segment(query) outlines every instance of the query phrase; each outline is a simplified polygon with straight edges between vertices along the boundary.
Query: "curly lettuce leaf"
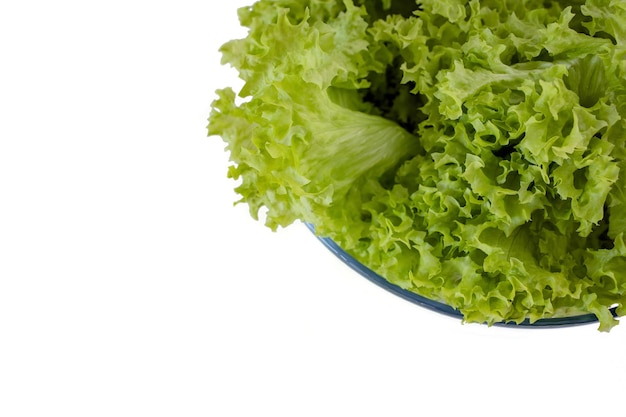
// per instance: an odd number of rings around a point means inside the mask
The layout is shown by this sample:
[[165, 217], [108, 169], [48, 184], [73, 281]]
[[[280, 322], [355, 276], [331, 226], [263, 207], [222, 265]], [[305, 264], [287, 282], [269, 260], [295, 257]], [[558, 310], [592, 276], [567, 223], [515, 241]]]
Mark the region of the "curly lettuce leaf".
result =
[[[266, 223], [269, 227], [286, 226], [297, 219], [318, 224], [329, 208], [343, 198], [354, 182], [367, 175], [378, 177], [418, 151], [417, 139], [393, 121], [361, 111], [368, 108], [356, 91], [368, 83], [366, 77], [369, 71], [383, 71], [384, 63], [373, 59], [368, 51], [367, 22], [363, 19], [364, 10], [346, 2], [347, 9], [341, 12], [330, 7], [324, 8], [324, 13], [338, 13], [329, 23], [309, 18], [313, 9], [282, 9], [265, 12], [265, 3], [261, 2], [251, 9], [241, 11], [242, 21], [250, 23], [251, 35], [245, 39], [232, 41], [223, 46], [224, 60], [236, 66], [246, 83], [239, 94], [252, 98], [238, 105], [234, 91], [227, 89], [219, 91], [209, 122], [209, 134], [221, 136], [227, 143], [233, 163], [228, 176], [242, 181], [237, 191], [248, 205], [255, 219], [262, 207], [267, 208]], [[260, 13], [265, 20], [254, 19], [255, 13]]]

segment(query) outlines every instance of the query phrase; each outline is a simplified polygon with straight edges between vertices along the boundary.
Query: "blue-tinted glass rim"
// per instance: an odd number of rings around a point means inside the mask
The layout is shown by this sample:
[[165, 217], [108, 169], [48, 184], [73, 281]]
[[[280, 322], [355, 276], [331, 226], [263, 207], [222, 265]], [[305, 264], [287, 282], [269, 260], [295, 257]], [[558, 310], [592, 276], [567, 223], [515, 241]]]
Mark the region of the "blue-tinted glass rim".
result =
[[[329, 238], [316, 235], [314, 226], [307, 223], [306, 225], [327, 248], [337, 257], [351, 268], [373, 283], [397, 296], [422, 307], [454, 318], [462, 319], [463, 315], [459, 311], [448, 305], [428, 298], [402, 288], [396, 285], [391, 283], [358, 261], [341, 248], [336, 242]], [[586, 314], [574, 316], [541, 319], [532, 323], [527, 319], [521, 323], [507, 322], [496, 323], [495, 326], [502, 326], [518, 328], [544, 328], [570, 326], [589, 324], [598, 322], [597, 317], [593, 314]], [[612, 308], [611, 313], [616, 316], [616, 308]]]

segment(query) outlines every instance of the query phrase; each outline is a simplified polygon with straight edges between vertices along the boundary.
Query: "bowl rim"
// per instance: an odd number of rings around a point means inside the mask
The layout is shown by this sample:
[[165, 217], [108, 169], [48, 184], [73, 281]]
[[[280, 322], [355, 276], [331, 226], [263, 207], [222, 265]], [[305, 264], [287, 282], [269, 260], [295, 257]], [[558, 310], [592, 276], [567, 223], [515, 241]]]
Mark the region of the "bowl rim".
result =
[[[461, 320], [463, 319], [463, 314], [458, 310], [444, 303], [433, 300], [411, 291], [406, 290], [390, 282], [357, 260], [340, 247], [335, 241], [328, 237], [320, 236], [316, 234], [314, 225], [305, 222], [306, 226], [327, 249], [352, 269], [374, 284], [395, 295], [419, 306], [441, 314]], [[598, 318], [592, 313], [579, 315], [562, 317], [544, 318], [532, 322], [527, 318], [522, 323], [510, 322], [497, 322], [492, 325], [497, 326], [516, 328], [542, 328], [569, 327], [589, 324], [598, 323]], [[617, 318], [616, 307], [612, 307], [610, 310], [613, 316]]]

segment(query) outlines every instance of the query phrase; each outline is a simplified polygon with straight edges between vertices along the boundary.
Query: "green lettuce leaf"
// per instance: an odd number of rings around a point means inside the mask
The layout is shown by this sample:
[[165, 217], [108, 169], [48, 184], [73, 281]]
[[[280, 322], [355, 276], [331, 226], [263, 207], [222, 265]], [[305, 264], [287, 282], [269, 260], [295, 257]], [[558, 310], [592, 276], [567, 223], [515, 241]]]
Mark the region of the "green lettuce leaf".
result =
[[[252, 11], [245, 9], [240, 13], [244, 22], [250, 21], [251, 36], [245, 39], [232, 41], [223, 46], [224, 60], [238, 68], [245, 84], [239, 95], [252, 97], [238, 106], [234, 91], [227, 89], [219, 91], [210, 119], [209, 134], [220, 136], [227, 142], [233, 164], [228, 175], [242, 181], [237, 191], [249, 205], [252, 215], [257, 218], [260, 207], [267, 208], [266, 222], [269, 227], [286, 226], [298, 219], [317, 224], [328, 208], [343, 198], [354, 182], [366, 175], [378, 177], [418, 151], [419, 143], [415, 137], [397, 124], [380, 116], [360, 111], [368, 108], [356, 91], [369, 83], [366, 77], [369, 71], [384, 71], [385, 65], [369, 55], [364, 10], [350, 4], [329, 23], [308, 18], [312, 9], [288, 9], [265, 11], [266, 4], [260, 1]], [[254, 19], [255, 13], [260, 13], [264, 20]], [[326, 6], [324, 14], [332, 12], [333, 8]]]

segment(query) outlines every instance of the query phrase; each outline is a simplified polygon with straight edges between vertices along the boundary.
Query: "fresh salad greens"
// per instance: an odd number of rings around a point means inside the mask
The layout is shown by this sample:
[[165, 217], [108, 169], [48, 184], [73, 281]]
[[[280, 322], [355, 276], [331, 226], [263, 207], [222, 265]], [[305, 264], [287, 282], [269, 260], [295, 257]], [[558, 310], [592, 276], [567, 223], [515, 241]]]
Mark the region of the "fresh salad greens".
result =
[[241, 24], [249, 29], [247, 37], [223, 44], [223, 62], [235, 67], [244, 82], [242, 90], [220, 89], [209, 119], [208, 132], [225, 140], [232, 164], [227, 175], [239, 181], [236, 189], [256, 219], [262, 210], [266, 224], [273, 229], [286, 226], [297, 220], [313, 224], [318, 234], [329, 237], [357, 259], [396, 285], [459, 309], [467, 322], [518, 322], [573, 314], [594, 313], [604, 332], [618, 323], [610, 308], [621, 317], [626, 311], [626, 0], [262, 0], [238, 10]]

